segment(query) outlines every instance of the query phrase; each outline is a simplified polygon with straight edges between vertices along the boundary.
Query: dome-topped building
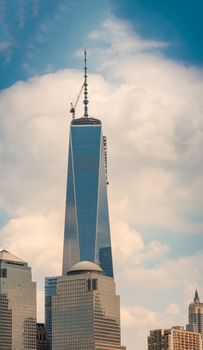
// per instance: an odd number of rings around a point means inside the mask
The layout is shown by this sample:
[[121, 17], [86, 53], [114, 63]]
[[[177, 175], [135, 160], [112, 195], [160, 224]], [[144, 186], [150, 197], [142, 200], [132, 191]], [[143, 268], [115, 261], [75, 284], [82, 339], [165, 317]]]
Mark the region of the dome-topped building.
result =
[[84, 273], [93, 272], [103, 274], [103, 271], [100, 266], [93, 262], [87, 261], [80, 261], [72, 266], [71, 268], [67, 273], [67, 275], [71, 275], [75, 274]]
[[90, 261], [80, 261], [72, 266], [67, 273], [67, 274], [57, 278], [57, 286], [55, 294], [52, 297], [52, 349], [62, 350], [67, 349], [76, 350], [98, 350], [96, 349], [127, 350], [121, 345], [120, 318], [120, 299], [116, 292], [116, 286], [113, 278], [106, 275], [98, 264]]

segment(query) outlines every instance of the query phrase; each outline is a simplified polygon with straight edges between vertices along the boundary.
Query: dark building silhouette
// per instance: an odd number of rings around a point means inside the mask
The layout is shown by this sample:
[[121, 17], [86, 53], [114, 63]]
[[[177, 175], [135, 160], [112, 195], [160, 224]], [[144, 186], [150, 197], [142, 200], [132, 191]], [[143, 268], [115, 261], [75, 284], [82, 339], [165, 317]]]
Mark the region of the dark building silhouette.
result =
[[37, 323], [37, 350], [50, 350], [48, 338], [47, 332], [44, 324], [42, 323]]

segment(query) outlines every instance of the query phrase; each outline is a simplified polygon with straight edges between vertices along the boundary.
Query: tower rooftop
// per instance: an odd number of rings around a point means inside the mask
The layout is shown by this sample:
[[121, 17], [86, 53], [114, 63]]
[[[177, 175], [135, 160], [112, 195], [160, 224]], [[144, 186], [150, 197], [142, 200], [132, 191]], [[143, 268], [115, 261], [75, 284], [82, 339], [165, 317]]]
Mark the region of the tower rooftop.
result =
[[81, 118], [74, 119], [71, 121], [71, 125], [101, 125], [101, 121], [95, 118], [89, 118], [91, 117], [85, 118], [87, 117], [83, 117]]
[[15, 264], [14, 263], [22, 265], [26, 265], [27, 263], [18, 257], [12, 254], [6, 250], [2, 250], [1, 252], [0, 250], [0, 263], [1, 261], [8, 262]]
[[194, 302], [195, 302], [199, 303], [200, 301], [199, 294], [198, 296], [198, 291], [197, 290], [195, 291]]
[[100, 266], [95, 263], [88, 261], [82, 261], [73, 265], [70, 270], [69, 270], [67, 274], [76, 274], [90, 272], [103, 273], [103, 271]]

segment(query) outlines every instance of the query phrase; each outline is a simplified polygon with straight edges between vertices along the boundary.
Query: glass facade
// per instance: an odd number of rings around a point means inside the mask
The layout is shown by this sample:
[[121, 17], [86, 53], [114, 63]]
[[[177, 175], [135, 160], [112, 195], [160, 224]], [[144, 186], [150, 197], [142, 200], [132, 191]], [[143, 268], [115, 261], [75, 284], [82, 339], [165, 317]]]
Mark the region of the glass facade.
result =
[[27, 264], [27, 263], [11, 254], [6, 251], [1, 251], [0, 254], [0, 350], [36, 350], [36, 283], [32, 282], [31, 269]]
[[101, 121], [91, 118], [81, 118], [72, 121], [70, 131], [67, 188], [64, 240], [63, 265], [63, 274], [66, 274], [73, 265], [79, 261], [92, 261], [98, 263], [103, 269], [107, 276], [113, 277], [113, 270], [111, 246], [107, 194], [106, 157], [106, 138], [103, 139]]
[[75, 350], [125, 350], [126, 348], [121, 346], [120, 325], [120, 298], [116, 295], [114, 279], [104, 275], [102, 271], [88, 271], [88, 269], [81, 271], [74, 270], [73, 272], [70, 270], [67, 276], [58, 277], [57, 288], [56, 294], [52, 299], [52, 340], [53, 350], [64, 350], [68, 349]]
[[50, 350], [52, 349], [52, 298], [54, 294], [55, 296], [56, 291], [57, 281], [57, 277], [46, 277], [45, 280], [45, 326], [47, 333], [50, 346]]

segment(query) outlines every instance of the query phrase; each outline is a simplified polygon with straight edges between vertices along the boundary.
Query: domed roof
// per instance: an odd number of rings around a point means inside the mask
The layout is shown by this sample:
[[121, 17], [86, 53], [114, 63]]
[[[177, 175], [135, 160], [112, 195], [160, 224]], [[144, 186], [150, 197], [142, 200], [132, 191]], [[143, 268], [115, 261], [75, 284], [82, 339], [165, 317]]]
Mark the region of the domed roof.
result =
[[79, 273], [92, 272], [103, 273], [103, 271], [100, 266], [95, 263], [88, 261], [82, 261], [73, 265], [70, 270], [69, 270], [67, 274], [75, 274]]

